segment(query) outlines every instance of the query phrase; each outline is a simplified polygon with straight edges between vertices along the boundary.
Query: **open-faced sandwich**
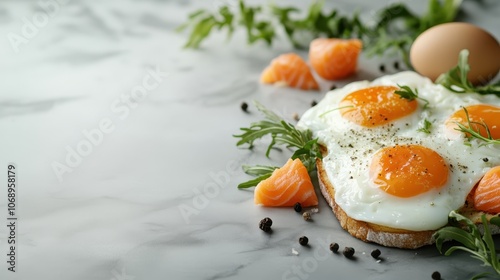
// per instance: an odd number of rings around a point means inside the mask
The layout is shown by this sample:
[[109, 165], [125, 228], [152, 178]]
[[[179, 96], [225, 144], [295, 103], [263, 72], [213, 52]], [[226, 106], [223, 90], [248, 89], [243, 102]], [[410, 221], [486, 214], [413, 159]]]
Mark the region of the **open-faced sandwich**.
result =
[[[500, 214], [500, 145], [496, 139], [500, 139], [500, 98], [494, 95], [480, 95], [476, 93], [457, 94], [413, 72], [403, 72], [398, 74], [383, 77], [371, 82], [356, 82], [328, 93], [323, 100], [304, 114], [297, 126], [300, 130], [310, 130], [320, 145], [323, 157], [317, 160], [317, 170], [322, 193], [332, 208], [342, 227], [357, 238], [387, 246], [403, 248], [415, 248], [432, 243], [435, 231], [447, 225], [449, 213], [456, 210], [478, 223], [482, 222], [479, 215], [486, 213], [489, 217]], [[492, 226], [493, 233], [500, 233], [498, 227]]]

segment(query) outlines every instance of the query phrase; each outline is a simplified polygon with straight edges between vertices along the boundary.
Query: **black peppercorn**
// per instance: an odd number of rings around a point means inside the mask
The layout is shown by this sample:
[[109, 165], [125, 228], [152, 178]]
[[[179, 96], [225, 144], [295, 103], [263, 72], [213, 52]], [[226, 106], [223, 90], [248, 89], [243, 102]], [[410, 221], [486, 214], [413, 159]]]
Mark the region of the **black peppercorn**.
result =
[[240, 106], [242, 110], [242, 111], [247, 112], [248, 112], [248, 104], [246, 102], [242, 102]]
[[381, 256], [381, 251], [378, 249], [376, 249], [371, 252], [371, 256], [376, 259], [379, 258], [380, 254]]
[[396, 61], [394, 63], [394, 68], [397, 70], [399, 70], [399, 63], [400, 62]]
[[331, 243], [330, 246], [330, 250], [335, 253], [337, 253], [339, 248], [339, 245], [336, 243]]
[[303, 246], [307, 246], [308, 242], [308, 238], [305, 236], [301, 236], [299, 239], [299, 244]]
[[261, 222], [265, 225], [270, 227], [271, 225], [272, 227], [272, 223], [273, 223], [271, 219], [269, 217], [265, 217], [267, 218], [264, 218]]
[[334, 83], [330, 88], [330, 90], [335, 90], [337, 87]]
[[431, 276], [433, 280], [440, 280], [441, 278], [441, 276], [439, 272], [438, 271], [434, 271], [436, 272], [433, 272]]
[[385, 65], [383, 64], [382, 63], [379, 67], [379, 69], [381, 72], [385, 72]]
[[298, 202], [294, 205], [294, 209], [296, 213], [297, 211], [299, 214], [302, 210], [302, 207], [300, 203]]
[[343, 251], [343, 255], [348, 258], [352, 258], [353, 257], [355, 252], [354, 248], [350, 247], [345, 247]]
[[263, 225], [260, 225], [259, 228], [265, 232], [267, 233], [271, 231], [271, 227]]
[[317, 105], [317, 101], [313, 100], [311, 103], [311, 107], [313, 107]]
[[265, 232], [269, 232], [271, 231], [272, 221], [269, 217], [267, 217], [263, 219], [259, 222], [259, 228]]
[[488, 162], [490, 160], [488, 158], [484, 158], [482, 159], [484, 162]]

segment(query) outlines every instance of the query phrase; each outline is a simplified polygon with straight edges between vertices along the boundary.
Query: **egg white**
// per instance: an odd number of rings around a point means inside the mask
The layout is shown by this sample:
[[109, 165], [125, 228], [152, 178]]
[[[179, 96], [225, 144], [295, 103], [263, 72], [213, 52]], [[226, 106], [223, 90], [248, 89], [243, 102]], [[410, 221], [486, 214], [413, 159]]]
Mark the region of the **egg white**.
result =
[[[415, 231], [434, 230], [446, 225], [449, 212], [463, 206], [467, 196], [473, 187], [491, 167], [500, 165], [500, 148], [496, 145], [481, 146], [480, 140], [473, 140], [470, 146], [464, 145], [465, 135], [451, 131], [445, 127], [445, 122], [452, 114], [463, 106], [484, 103], [500, 106], [500, 98], [491, 95], [485, 96], [473, 93], [467, 94], [456, 94], [413, 72], [408, 71], [379, 78], [372, 82], [364, 81], [352, 83], [327, 93], [324, 99], [304, 114], [297, 126], [302, 129], [310, 129], [321, 144], [328, 148], [328, 153], [322, 160], [329, 179], [335, 189], [335, 201], [351, 218], [395, 228]], [[370, 165], [374, 154], [382, 148], [395, 145], [413, 144], [421, 145], [432, 149], [441, 155], [449, 166], [449, 177], [446, 185], [438, 190], [434, 190], [409, 198], [400, 198], [386, 193], [372, 184], [369, 175]], [[419, 101], [418, 109], [410, 115], [388, 124], [372, 128], [366, 128], [353, 123], [340, 116], [339, 103], [347, 94], [360, 89], [378, 85], [396, 85], [400, 84], [417, 89], [420, 97], [430, 101], [428, 109], [423, 110], [423, 102]], [[425, 118], [432, 122], [430, 135], [419, 131]]]

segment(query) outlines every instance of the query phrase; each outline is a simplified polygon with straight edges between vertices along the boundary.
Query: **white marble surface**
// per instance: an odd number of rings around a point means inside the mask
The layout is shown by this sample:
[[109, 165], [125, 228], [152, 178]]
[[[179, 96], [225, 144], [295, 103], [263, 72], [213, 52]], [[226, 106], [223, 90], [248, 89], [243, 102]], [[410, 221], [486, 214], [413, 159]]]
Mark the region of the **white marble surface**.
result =
[[[282, 163], [289, 154], [273, 153], [270, 161], [252, 151], [237, 149], [232, 134], [260, 117], [252, 107], [249, 115], [239, 109], [241, 101], [258, 100], [288, 118], [307, 109], [311, 101], [321, 99], [322, 94], [262, 86], [257, 83], [260, 72], [273, 57], [291, 49], [284, 41], [269, 48], [260, 44], [247, 48], [240, 31], [227, 44], [223, 35], [212, 36], [198, 51], [182, 50], [187, 34], [177, 34], [172, 30], [186, 19], [188, 13], [199, 7], [215, 8], [222, 3], [235, 4], [232, 0], [198, 1], [73, 1], [10, 1], [0, 3], [0, 86], [0, 226], [0, 279], [16, 280], [69, 279], [75, 280], [186, 279], [429, 279], [432, 272], [438, 269], [445, 279], [465, 279], [482, 270], [479, 264], [464, 254], [442, 257], [433, 246], [413, 251], [390, 249], [358, 241], [342, 231], [323, 199], [313, 222], [307, 223], [291, 209], [268, 209], [254, 206], [252, 191], [237, 190], [236, 184], [248, 178], [240, 169], [241, 163]], [[18, 180], [17, 192], [16, 273], [8, 271], [7, 184], [7, 165], [10, 161], [16, 164]], [[500, 4], [495, 1], [466, 1], [464, 19], [482, 25], [500, 38], [498, 19]], [[366, 17], [373, 10], [392, 1], [344, 1], [337, 4], [348, 13], [358, 7]], [[362, 58], [356, 79], [372, 79], [378, 76], [377, 61]], [[355, 261], [327, 252], [328, 244], [333, 241], [356, 249]], [[274, 219], [273, 234], [268, 235], [258, 229], [258, 221], [266, 216]], [[368, 253], [375, 248], [381, 248], [383, 260], [378, 264]], [[311, 246], [305, 249], [296, 241], [301, 234], [309, 237]], [[420, 12], [424, 5], [414, 2], [410, 5]], [[305, 6], [307, 2], [295, 0], [293, 4]], [[24, 37], [12, 44], [15, 35]], [[324, 83], [323, 94], [330, 85]]]

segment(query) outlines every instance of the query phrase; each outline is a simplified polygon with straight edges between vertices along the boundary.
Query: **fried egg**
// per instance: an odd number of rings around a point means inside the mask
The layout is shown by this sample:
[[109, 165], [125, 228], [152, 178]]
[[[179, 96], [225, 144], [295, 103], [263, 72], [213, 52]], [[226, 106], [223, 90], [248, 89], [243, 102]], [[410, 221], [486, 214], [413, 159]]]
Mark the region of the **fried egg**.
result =
[[[479, 122], [487, 124], [491, 136], [495, 139], [500, 138], [500, 98], [492, 95], [480, 95], [475, 93], [457, 94], [413, 72], [408, 71], [379, 78], [371, 82], [365, 81], [351, 83], [342, 88], [331, 91], [314, 107], [305, 112], [297, 125], [300, 129], [310, 129], [321, 144], [329, 150], [322, 160], [329, 179], [335, 190], [335, 201], [351, 218], [394, 228], [414, 231], [435, 230], [447, 224], [449, 212], [463, 206], [468, 195], [488, 170], [500, 164], [500, 145], [484, 145], [484, 141], [474, 139], [467, 141], [465, 133], [457, 131], [457, 122], [467, 125], [466, 107], [470, 122]], [[418, 92], [419, 98], [410, 101], [395, 93], [399, 86], [407, 86]], [[488, 136], [486, 130], [473, 125], [484, 136]], [[431, 124], [426, 131], [423, 125], [427, 122]]]

